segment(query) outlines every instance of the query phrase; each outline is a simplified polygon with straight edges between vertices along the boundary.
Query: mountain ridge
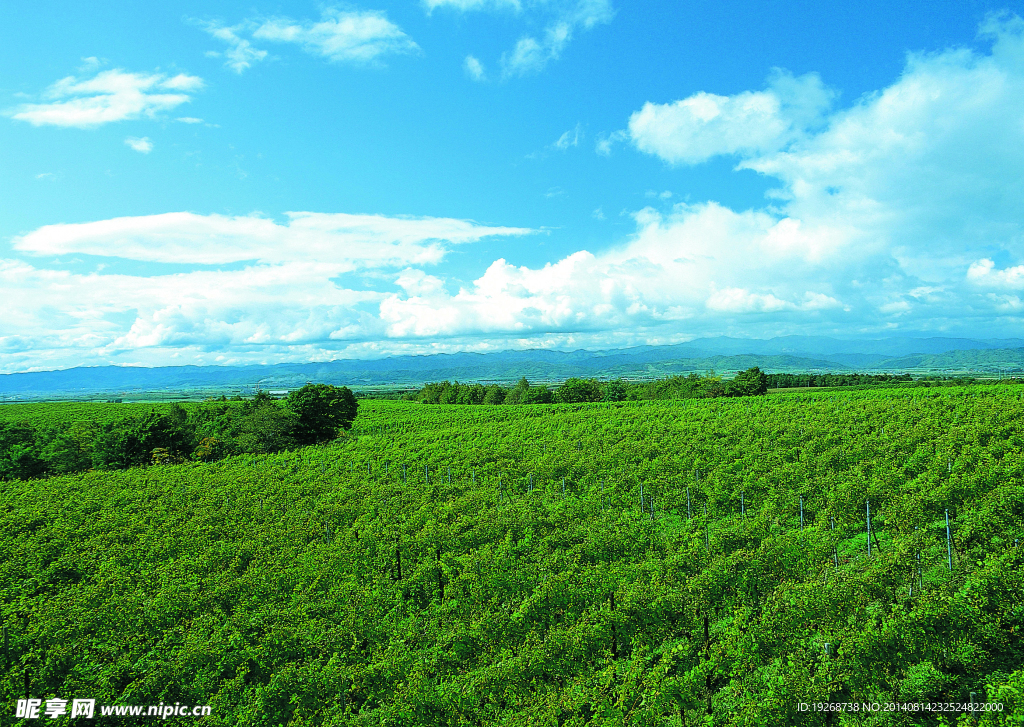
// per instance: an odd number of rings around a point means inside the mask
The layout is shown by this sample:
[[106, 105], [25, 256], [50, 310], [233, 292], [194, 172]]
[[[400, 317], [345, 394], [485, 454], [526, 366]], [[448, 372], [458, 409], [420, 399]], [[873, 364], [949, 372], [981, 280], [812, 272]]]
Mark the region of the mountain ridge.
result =
[[146, 367], [109, 365], [0, 375], [0, 397], [17, 399], [155, 391], [218, 389], [241, 392], [257, 388], [293, 388], [312, 381], [357, 387], [418, 386], [428, 381], [448, 379], [507, 383], [523, 376], [533, 380], [552, 382], [575, 376], [603, 378], [652, 378], [715, 369], [723, 373], [758, 366], [769, 372], [952, 372], [997, 374], [1024, 370], [1024, 339], [988, 339], [891, 337], [883, 339], [847, 340], [816, 336], [790, 336], [767, 339], [738, 339], [722, 336], [676, 344], [595, 350], [515, 349], [498, 352], [466, 352], [270, 364]]

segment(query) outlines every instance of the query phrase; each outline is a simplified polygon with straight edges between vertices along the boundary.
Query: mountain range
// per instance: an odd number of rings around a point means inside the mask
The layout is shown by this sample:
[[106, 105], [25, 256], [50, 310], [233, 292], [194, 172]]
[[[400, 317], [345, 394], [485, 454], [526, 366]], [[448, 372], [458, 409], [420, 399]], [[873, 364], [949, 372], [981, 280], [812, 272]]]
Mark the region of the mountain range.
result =
[[995, 375], [1024, 372], [1024, 339], [989, 339], [896, 337], [850, 340], [813, 336], [787, 336], [768, 339], [706, 338], [675, 345], [633, 347], [621, 349], [563, 351], [544, 349], [512, 350], [489, 353], [458, 353], [265, 365], [137, 367], [121, 366], [80, 367], [62, 370], [0, 375], [0, 400], [75, 398], [109, 395], [143, 398], [143, 394], [201, 396], [216, 393], [251, 393], [258, 388], [286, 390], [311, 382], [345, 385], [357, 390], [419, 386], [428, 381], [450, 380], [509, 383], [524, 376], [533, 382], [557, 382], [573, 376], [605, 378], [652, 378], [712, 370], [727, 375], [756, 365], [767, 372], [837, 372], [841, 371]]

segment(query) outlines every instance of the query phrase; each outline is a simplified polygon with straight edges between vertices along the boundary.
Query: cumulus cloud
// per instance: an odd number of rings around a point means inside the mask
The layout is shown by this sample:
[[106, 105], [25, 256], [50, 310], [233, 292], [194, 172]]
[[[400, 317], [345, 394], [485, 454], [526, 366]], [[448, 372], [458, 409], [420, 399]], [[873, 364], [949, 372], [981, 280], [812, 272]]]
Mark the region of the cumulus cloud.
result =
[[636, 215], [637, 231], [621, 248], [595, 253], [581, 251], [537, 270], [498, 260], [470, 286], [404, 295], [395, 292], [380, 305], [389, 336], [466, 336], [472, 331], [521, 337], [627, 330], [683, 335], [729, 331], [741, 335], [810, 332], [855, 333], [902, 329], [1004, 335], [1023, 324], [1024, 244], [1024, 21], [1004, 16], [988, 20], [982, 29], [993, 40], [990, 53], [959, 49], [910, 55], [903, 73], [891, 85], [840, 108], [820, 77], [773, 72], [766, 89], [725, 96], [694, 94], [680, 102], [646, 105], [630, 118], [628, 136], [634, 147], [674, 164], [696, 164], [716, 155], [734, 155], [739, 168], [754, 170], [779, 182], [764, 210], [735, 211], [713, 202], [675, 205], [668, 213], [646, 208]]
[[127, 137], [125, 140], [125, 144], [136, 151], [147, 155], [153, 148], [153, 142], [147, 137], [138, 138], [136, 137]]
[[972, 283], [982, 287], [1024, 290], [1024, 265], [1019, 265], [1000, 270], [996, 268], [995, 263], [989, 259], [983, 259], [972, 264], [967, 271], [967, 279]]
[[647, 103], [630, 117], [628, 128], [630, 138], [637, 148], [676, 164], [696, 164], [722, 154], [752, 154], [775, 151], [805, 135], [808, 129], [820, 125], [836, 94], [826, 88], [817, 74], [809, 74], [796, 78], [784, 71], [775, 70], [765, 91], [746, 91], [729, 97], [701, 92], [675, 102], [666, 104]]
[[118, 69], [101, 72], [90, 78], [82, 79], [70, 76], [56, 82], [41, 95], [48, 102], [24, 104], [8, 112], [12, 118], [28, 122], [35, 126], [50, 125], [68, 127], [89, 128], [108, 123], [144, 117], [153, 117], [189, 102], [192, 94], [204, 86], [202, 79], [182, 73], [172, 76], [160, 73], [131, 73]]

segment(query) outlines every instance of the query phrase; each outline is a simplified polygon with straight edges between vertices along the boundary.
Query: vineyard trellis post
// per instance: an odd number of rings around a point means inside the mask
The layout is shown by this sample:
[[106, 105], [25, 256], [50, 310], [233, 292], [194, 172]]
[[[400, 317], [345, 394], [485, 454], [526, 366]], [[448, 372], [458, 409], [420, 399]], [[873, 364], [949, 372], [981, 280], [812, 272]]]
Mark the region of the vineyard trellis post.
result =
[[947, 545], [947, 555], [948, 569], [952, 572], [952, 559], [951, 538], [951, 534], [949, 516], [949, 512], [946, 508], [945, 513]]
[[[838, 550], [837, 545], [834, 545], [834, 563], [836, 571], [838, 571], [839, 564], [838, 563]], [[835, 529], [835, 520], [834, 516], [830, 516], [831, 529], [834, 533]]]
[[705, 540], [706, 550], [710, 553], [709, 538], [709, 529], [707, 515], [707, 506], [706, 501], [703, 505], [704, 518], [705, 530]]
[[870, 502], [869, 500], [866, 500], [866, 516], [867, 538], [867, 554], [869, 558], [871, 555], [871, 525]]

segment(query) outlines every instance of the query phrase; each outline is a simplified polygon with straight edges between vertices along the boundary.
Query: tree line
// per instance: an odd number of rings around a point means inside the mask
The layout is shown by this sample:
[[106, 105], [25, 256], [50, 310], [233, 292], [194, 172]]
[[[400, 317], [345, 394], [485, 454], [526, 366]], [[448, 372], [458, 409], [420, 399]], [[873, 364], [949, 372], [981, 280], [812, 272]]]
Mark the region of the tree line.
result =
[[731, 380], [725, 380], [713, 373], [681, 375], [650, 382], [633, 382], [620, 379], [602, 382], [592, 378], [571, 378], [553, 389], [542, 385], [532, 386], [525, 376], [513, 387], [507, 389], [497, 384], [483, 385], [445, 381], [426, 384], [423, 388], [406, 396], [408, 400], [431, 404], [528, 404], [573, 403], [684, 399], [764, 395], [769, 387], [769, 377], [756, 366], [739, 373]]
[[275, 400], [265, 391], [259, 391], [253, 399], [225, 398], [188, 407], [175, 403], [161, 412], [155, 411], [105, 422], [76, 422], [43, 427], [28, 422], [0, 423], [0, 480], [29, 479], [99, 469], [107, 470], [190, 461], [210, 461], [240, 453], [270, 453], [318, 443], [335, 438], [340, 430], [350, 429], [359, 405], [350, 389], [321, 384], [309, 384], [292, 392], [282, 401]]

